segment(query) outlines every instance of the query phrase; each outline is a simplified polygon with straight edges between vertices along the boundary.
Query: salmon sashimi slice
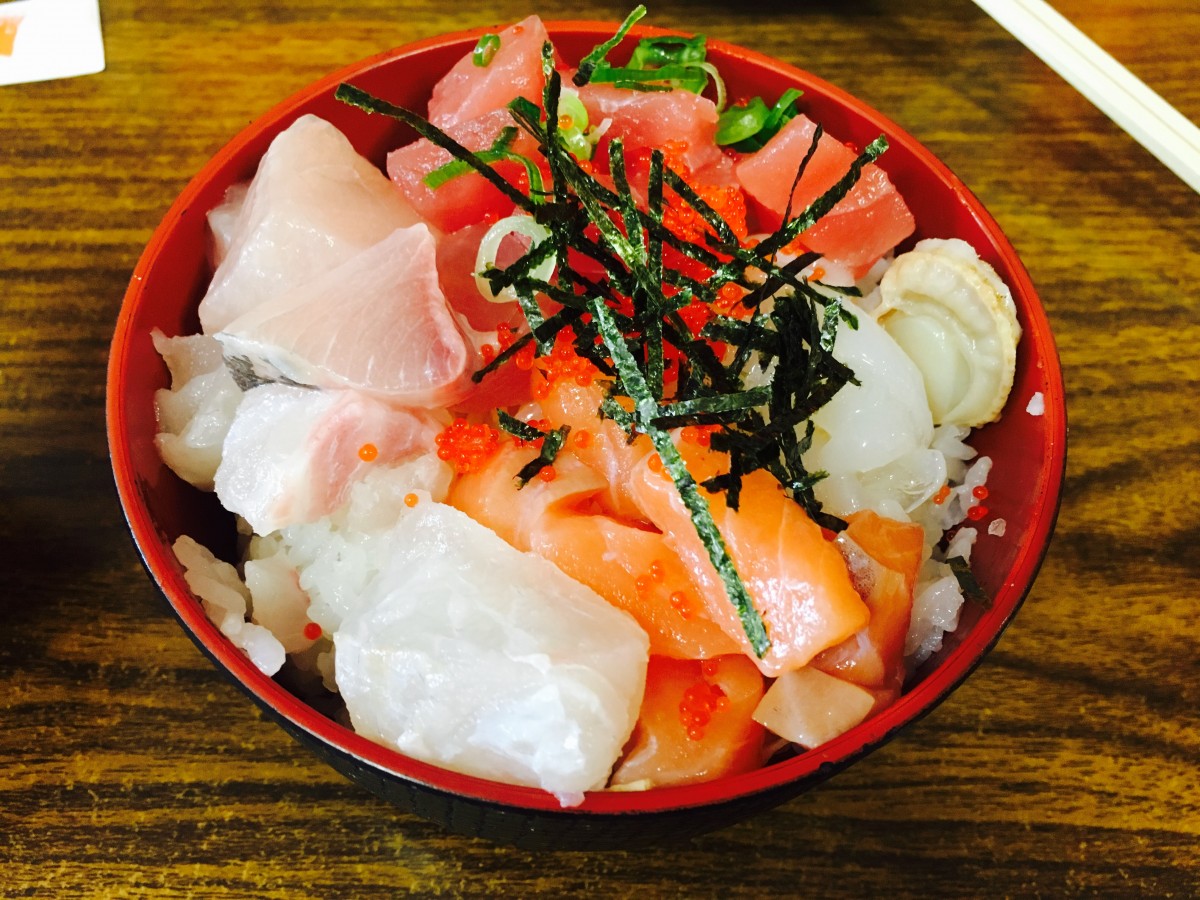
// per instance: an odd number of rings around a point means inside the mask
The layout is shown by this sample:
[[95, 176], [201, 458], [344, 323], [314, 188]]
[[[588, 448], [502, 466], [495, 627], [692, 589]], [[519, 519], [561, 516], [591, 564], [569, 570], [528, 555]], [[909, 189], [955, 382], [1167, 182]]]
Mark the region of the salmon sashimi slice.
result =
[[813, 662], [813, 667], [864, 687], [900, 690], [906, 677], [904, 646], [911, 615], [914, 587], [924, 553], [924, 530], [919, 524], [888, 519], [868, 509], [849, 515], [847, 529], [839, 535], [836, 542], [846, 558], [853, 583], [870, 610], [871, 618], [866, 627], [842, 643], [823, 652]]
[[373, 468], [386, 466], [431, 449], [441, 424], [432, 414], [422, 411], [396, 409], [355, 391], [318, 391], [290, 385], [266, 384], [247, 392], [230, 426], [215, 475], [215, 489], [223, 507], [243, 517], [257, 534], [264, 535], [283, 527], [310, 522], [332, 513], [346, 498], [351, 485]]
[[[786, 496], [776, 479], [761, 469], [744, 477], [738, 510], [728, 508], [724, 492], [706, 495], [711, 512], [736, 568], [766, 628], [771, 647], [756, 662], [763, 674], [774, 677], [807, 664], [818, 653], [845, 640], [868, 624], [869, 611], [852, 584], [843, 556], [800, 506]], [[693, 582], [712, 618], [752, 658], [756, 657], [735, 609], [671, 478], [643, 461], [633, 473], [633, 495], [644, 514], [658, 528], [692, 574]], [[684, 443], [680, 448], [698, 483], [723, 468], [722, 455]]]
[[651, 653], [679, 659], [702, 659], [740, 651], [738, 645], [708, 617], [705, 607], [695, 599], [688, 572], [667, 545], [662, 535], [607, 516], [549, 512], [538, 521], [530, 535], [530, 550], [553, 562], [567, 574], [592, 588], [609, 602], [633, 615], [650, 637]]
[[485, 66], [475, 60], [473, 52], [467, 54], [434, 86], [428, 108], [428, 120], [443, 129], [504, 107], [519, 95], [541, 107], [544, 82], [542, 67], [542, 47], [549, 39], [545, 26], [537, 15], [533, 15], [495, 34], [499, 44]]
[[641, 510], [631, 496], [632, 476], [636, 466], [653, 450], [648, 436], [640, 435], [631, 442], [621, 427], [613, 420], [600, 417], [600, 406], [605, 396], [604, 383], [596, 380], [584, 386], [569, 377], [554, 381], [540, 403], [543, 414], [553, 427], [569, 426], [572, 430], [571, 449], [574, 455], [597, 472], [604, 479], [605, 489], [600, 500], [606, 511], [619, 518], [644, 520]]
[[650, 637], [653, 653], [679, 658], [697, 659], [739, 652], [739, 646], [708, 618], [706, 607], [695, 598], [690, 577], [661, 534], [647, 526], [620, 520], [604, 514], [602, 498], [609, 486], [598, 471], [581, 460], [574, 449], [561, 451], [554, 463], [555, 477], [548, 482], [536, 477], [520, 488], [513, 475], [536, 455], [536, 450], [509, 442], [478, 471], [457, 478], [447, 501], [494, 531], [517, 549], [537, 553], [617, 606], [633, 615]]
[[750, 717], [764, 695], [764, 679], [752, 663], [743, 656], [735, 655], [699, 662], [651, 656], [647, 672], [645, 694], [630, 744], [612, 776], [611, 784], [651, 787], [693, 783], [753, 770], [762, 764], [765, 730]]
[[466, 396], [471, 388], [470, 375], [475, 358], [446, 303], [438, 283], [433, 236], [425, 225], [401, 229], [327, 273], [257, 306], [228, 324], [217, 336], [229, 359], [242, 359], [259, 377], [319, 387], [356, 389], [399, 406], [445, 407]]
[[216, 251], [221, 260], [198, 310], [203, 331], [212, 335], [259, 304], [318, 278], [399, 229], [418, 223], [419, 217], [379, 170], [356, 152], [347, 138], [333, 125], [313, 115], [304, 115], [275, 138], [261, 162], [245, 198], [239, 199], [236, 192], [227, 198], [237, 205], [222, 210], [222, 214], [237, 210], [236, 219], [220, 226]]
[[522, 488], [515, 477], [523, 466], [537, 456], [537, 450], [506, 441], [495, 455], [476, 471], [458, 476], [446, 501], [496, 532], [507, 542], [522, 551], [530, 551], [533, 536], [545, 516], [564, 515], [583, 505], [604, 490], [605, 484], [602, 478], [588, 466], [566, 453], [560, 453], [554, 464], [555, 477], [549, 481], [534, 477]]
[[[794, 192], [789, 193], [798, 168], [810, 149], [817, 125], [804, 115], [798, 115], [785, 125], [760, 151], [739, 161], [735, 172], [745, 191], [767, 210], [772, 221], [765, 223], [770, 230], [777, 227], [790, 202], [791, 215], [798, 215], [846, 174], [857, 154], [832, 136], [824, 133]], [[915, 220], [904, 201], [881, 168], [874, 164], [864, 167], [859, 182], [835, 208], [801, 236], [804, 244], [847, 268], [859, 278], [870, 266], [915, 230]]]

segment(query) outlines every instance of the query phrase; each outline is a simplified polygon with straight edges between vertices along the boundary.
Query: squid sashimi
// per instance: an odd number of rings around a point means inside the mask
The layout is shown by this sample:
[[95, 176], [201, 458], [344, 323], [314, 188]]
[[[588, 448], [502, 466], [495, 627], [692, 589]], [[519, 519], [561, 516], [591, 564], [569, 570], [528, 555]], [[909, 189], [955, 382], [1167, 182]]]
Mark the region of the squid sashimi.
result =
[[325, 274], [258, 305], [225, 326], [217, 335], [230, 359], [246, 361], [256, 375], [271, 380], [282, 379], [315, 387], [355, 389], [395, 404], [432, 407], [452, 404], [469, 393], [473, 354], [450, 312], [438, 283], [433, 236], [424, 224], [401, 229]]
[[833, 476], [868, 472], [889, 464], [910, 453], [928, 448], [933, 438], [933, 423], [920, 372], [913, 361], [872, 317], [848, 300], [845, 305], [856, 317], [856, 328], [839, 322], [833, 353], [834, 357], [852, 368], [859, 384], [847, 384], [812, 416], [818, 439], [804, 460], [810, 471], [824, 471]]
[[[865, 274], [869, 267], [914, 231], [915, 222], [906, 204], [881, 168], [873, 164], [865, 166], [860, 180], [834, 209], [801, 235], [804, 245], [849, 268], [856, 279]], [[805, 115], [797, 115], [757, 153], [742, 160], [736, 166], [737, 177], [748, 194], [778, 218], [790, 207], [792, 215], [798, 214], [845, 175], [857, 153], [828, 134], [823, 134], [794, 192], [790, 191], [795, 175], [810, 148], [817, 125]]]
[[282, 384], [267, 384], [249, 391], [242, 401], [225, 438], [221, 462], [215, 473], [215, 488], [222, 505], [245, 518], [257, 534], [265, 535], [288, 525], [309, 522], [332, 513], [345, 500], [348, 487], [372, 465], [385, 465], [432, 448], [441, 423], [430, 414], [392, 408], [354, 391], [319, 391]]
[[[805, 511], [785, 495], [777, 481], [761, 469], [744, 478], [738, 510], [730, 509], [723, 494], [709, 494], [708, 503], [741, 578], [765, 624], [771, 647], [755, 661], [763, 673], [771, 677], [804, 665], [818, 653], [845, 640], [867, 624], [870, 612], [852, 585], [844, 559]], [[648, 519], [667, 536], [667, 541], [692, 572], [693, 581], [710, 615], [739, 645], [748, 656], [754, 656], [742, 624], [669, 476], [645, 463], [633, 473], [634, 496]], [[696, 470], [712, 461], [688, 464], [697, 480], [704, 480]]]
[[[537, 15], [532, 15], [496, 34], [489, 50], [487, 42], [481, 45], [480, 58], [468, 53], [435, 84], [428, 106], [428, 118], [435, 125], [443, 129], [504, 107], [515, 97], [522, 97], [541, 106], [544, 81], [542, 70], [542, 47], [549, 39], [545, 26]], [[481, 65], [485, 52], [487, 61]]]
[[[217, 251], [222, 257], [198, 312], [204, 333], [215, 333], [255, 306], [328, 271], [400, 228], [415, 224], [420, 219], [378, 169], [357, 153], [346, 137], [331, 124], [313, 115], [304, 115], [279, 135], [268, 149], [233, 222], [220, 227]], [[228, 217], [231, 207], [220, 210]]]
[[462, 512], [440, 504], [422, 503], [397, 522], [392, 556], [357, 612], [349, 617], [335, 635], [337, 681], [356, 730], [418, 758], [462, 772], [546, 789], [566, 803], [578, 803], [584, 791], [604, 786], [635, 721], [643, 693], [648, 654], [646, 636], [631, 618], [536, 555], [519, 552]]

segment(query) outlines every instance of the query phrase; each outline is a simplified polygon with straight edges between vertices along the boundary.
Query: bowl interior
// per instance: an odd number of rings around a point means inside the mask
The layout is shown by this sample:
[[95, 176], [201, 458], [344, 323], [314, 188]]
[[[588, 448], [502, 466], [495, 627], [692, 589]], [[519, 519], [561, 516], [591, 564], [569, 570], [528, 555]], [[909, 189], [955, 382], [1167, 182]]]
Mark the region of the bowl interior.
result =
[[[421, 111], [436, 79], [473, 46], [481, 31], [435, 38], [360, 62], [301, 91], [250, 125], [208, 163], [173, 204], [139, 262], [122, 307], [111, 352], [108, 380], [108, 430], [115, 480], [131, 531], [148, 569], [193, 640], [264, 707], [285, 723], [388, 777], [400, 777], [455, 794], [523, 808], [558, 810], [557, 800], [543, 792], [462, 776], [413, 760], [363, 739], [312, 709], [252, 666], [211, 624], [188, 589], [170, 545], [185, 532], [231, 560], [235, 551], [232, 519], [211, 496], [186, 486], [164, 467], [155, 448], [154, 390], [168, 385], [168, 374], [150, 342], [153, 328], [174, 336], [199, 331], [196, 309], [210, 276], [205, 213], [220, 202], [227, 187], [250, 178], [272, 139], [300, 115], [314, 113], [336, 124], [363, 154], [381, 166], [388, 151], [414, 137], [403, 125], [344, 106], [332, 97], [337, 84], [346, 81], [397, 104]], [[957, 634], [894, 706], [827, 745], [749, 774], [697, 785], [634, 793], [593, 793], [577, 813], [663, 811], [722, 801], [786, 784], [827, 777], [932, 708], [969, 673], [995, 641], [1027, 593], [1049, 541], [1061, 492], [1066, 430], [1061, 374], [1048, 323], [1028, 276], [1004, 235], [976, 198], [939, 161], [900, 128], [849, 95], [811, 75], [742, 48], [709, 41], [709, 54], [727, 80], [732, 96], [761, 95], [771, 101], [789, 86], [803, 89], [802, 109], [839, 139], [860, 147], [884, 133], [892, 146], [880, 162], [910, 205], [919, 226], [912, 239], [959, 236], [971, 243], [1013, 289], [1024, 334], [1018, 350], [1017, 377], [1004, 419], [975, 433], [973, 446], [996, 461], [989, 482], [989, 508], [1008, 525], [1004, 537], [981, 536], [972, 558], [976, 576], [992, 601], [987, 609], [971, 606]], [[557, 47], [567, 59], [576, 60], [615, 30], [608, 23], [549, 23]], [[1025, 410], [1035, 392], [1045, 397], [1045, 414], [1036, 417]]]

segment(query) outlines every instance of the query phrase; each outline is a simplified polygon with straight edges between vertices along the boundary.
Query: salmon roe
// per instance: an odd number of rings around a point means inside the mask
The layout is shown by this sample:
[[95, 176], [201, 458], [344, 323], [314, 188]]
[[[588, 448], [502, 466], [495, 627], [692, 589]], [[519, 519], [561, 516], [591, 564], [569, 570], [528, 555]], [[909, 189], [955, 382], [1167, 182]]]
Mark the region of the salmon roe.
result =
[[477, 471], [499, 450], [499, 432], [485, 423], [471, 423], [462, 418], [457, 418], [434, 438], [438, 448], [437, 452], [438, 458], [451, 464], [457, 474], [462, 475]]
[[723, 690], [718, 686], [701, 679], [686, 690], [679, 705], [680, 721], [687, 733], [689, 739], [697, 741], [703, 739], [706, 727], [711, 721], [713, 713], [728, 706], [728, 700]]
[[671, 606], [682, 618], [686, 619], [691, 616], [691, 604], [688, 595], [682, 591], [675, 591], [669, 596], [668, 601]]
[[[536, 360], [536, 365], [546, 381], [534, 387], [534, 396], [543, 399], [547, 396], [551, 386], [561, 380], [570, 379], [582, 387], [590, 386], [598, 373], [594, 365], [587, 359], [578, 355], [575, 350], [576, 335], [572, 327], [566, 326], [557, 335], [551, 353]], [[544, 384], [544, 392], [538, 391]]]

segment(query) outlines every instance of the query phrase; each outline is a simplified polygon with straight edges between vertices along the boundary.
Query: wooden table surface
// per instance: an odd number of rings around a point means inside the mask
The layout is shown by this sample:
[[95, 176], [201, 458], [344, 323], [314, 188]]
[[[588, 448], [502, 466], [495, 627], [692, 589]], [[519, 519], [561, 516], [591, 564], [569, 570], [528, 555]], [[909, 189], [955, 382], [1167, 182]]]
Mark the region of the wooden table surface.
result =
[[[823, 787], [757, 818], [668, 851], [532, 854], [446, 834], [377, 800], [321, 764], [267, 720], [194, 649], [144, 573], [117, 507], [106, 451], [103, 408], [106, 355], [122, 295], [139, 253], [174, 196], [212, 153], [277, 100], [349, 61], [438, 32], [525, 16], [531, 8], [509, 0], [476, 6], [424, 1], [101, 0], [108, 67], [101, 75], [0, 89], [0, 793], [0, 894], [17, 897], [137, 896], [646, 895], [744, 896], [1005, 895], [1197, 896], [1200, 877], [1200, 199], [966, 0], [723, 3], [668, 0], [652, 5], [651, 20], [754, 47], [814, 71], [863, 98], [925, 141], [982, 198], [1022, 254], [1049, 312], [1065, 369], [1070, 420], [1069, 476], [1055, 539], [1026, 606], [980, 670], [933, 714]], [[1200, 26], [1196, 0], [1056, 0], [1055, 5], [1193, 120], [1200, 120], [1200, 84], [1194, 57]], [[625, 4], [542, 2], [544, 18], [621, 18]]]

